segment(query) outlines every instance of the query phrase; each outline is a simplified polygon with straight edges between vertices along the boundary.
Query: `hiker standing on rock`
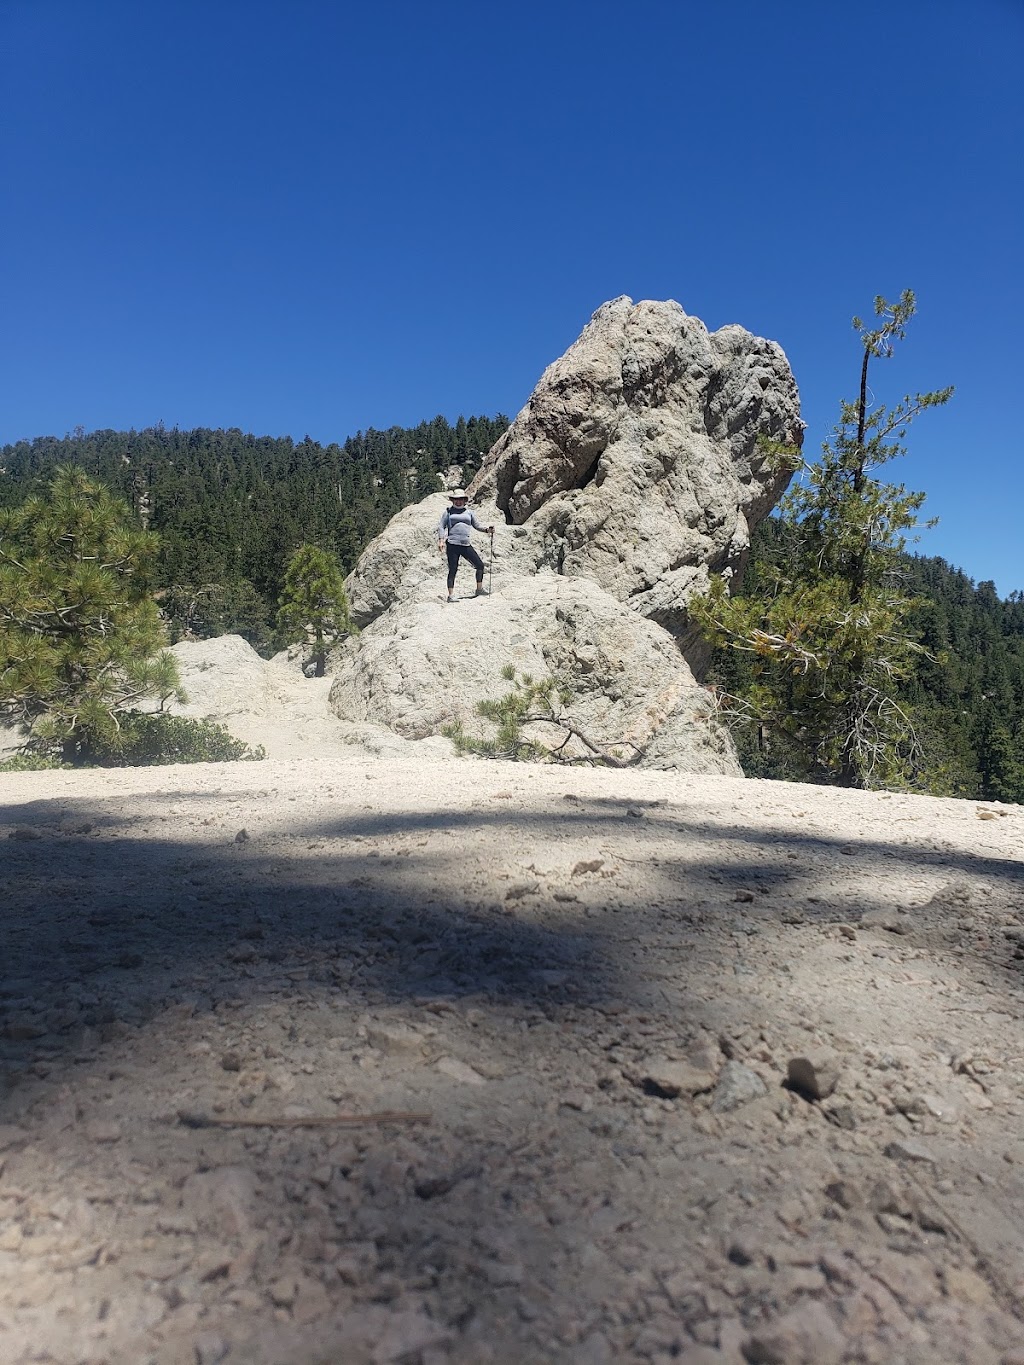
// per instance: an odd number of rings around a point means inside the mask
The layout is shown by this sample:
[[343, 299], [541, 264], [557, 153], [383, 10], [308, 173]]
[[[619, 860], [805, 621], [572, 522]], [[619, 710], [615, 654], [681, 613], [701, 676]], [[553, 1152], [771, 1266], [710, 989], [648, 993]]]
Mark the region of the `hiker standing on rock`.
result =
[[451, 505], [442, 514], [437, 530], [439, 552], [446, 549], [448, 566], [447, 589], [447, 603], [455, 601], [453, 594], [460, 559], [465, 557], [476, 570], [476, 596], [484, 595], [483, 583], [485, 568], [483, 561], [472, 545], [470, 535], [472, 528], [493, 536], [494, 526], [483, 527], [479, 524], [473, 512], [468, 506], [468, 495], [464, 489], [456, 488], [449, 495]]

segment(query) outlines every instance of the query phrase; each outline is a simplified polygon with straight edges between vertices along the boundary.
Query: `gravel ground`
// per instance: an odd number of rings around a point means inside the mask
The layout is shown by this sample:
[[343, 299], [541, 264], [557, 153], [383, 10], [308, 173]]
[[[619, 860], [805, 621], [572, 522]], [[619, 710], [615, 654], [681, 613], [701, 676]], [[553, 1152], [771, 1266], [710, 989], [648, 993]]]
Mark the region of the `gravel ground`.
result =
[[19, 774], [0, 778], [4, 927], [0, 987], [0, 1360], [153, 1365], [473, 1365], [483, 1363], [837, 1365], [841, 1362], [1024, 1365], [1024, 808], [636, 771], [589, 771], [324, 749], [313, 755], [188, 768]]

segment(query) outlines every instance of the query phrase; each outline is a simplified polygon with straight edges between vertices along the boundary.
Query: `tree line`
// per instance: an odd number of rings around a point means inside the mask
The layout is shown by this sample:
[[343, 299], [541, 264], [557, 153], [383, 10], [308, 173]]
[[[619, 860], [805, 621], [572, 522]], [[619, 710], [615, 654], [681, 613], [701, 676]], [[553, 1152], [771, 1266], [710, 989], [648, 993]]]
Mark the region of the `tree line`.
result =
[[414, 427], [362, 431], [341, 444], [256, 436], [234, 429], [167, 429], [160, 425], [140, 431], [103, 430], [17, 442], [0, 448], [0, 509], [12, 509], [43, 491], [59, 466], [75, 466], [129, 504], [142, 528], [158, 533], [159, 545], [150, 574], [172, 639], [238, 632], [264, 654], [280, 646], [277, 615], [289, 559], [300, 545], [312, 545], [332, 555], [345, 571], [401, 507], [441, 487], [439, 477], [452, 465], [462, 466], [466, 481], [508, 425], [508, 417], [460, 417], [453, 425], [440, 416]]

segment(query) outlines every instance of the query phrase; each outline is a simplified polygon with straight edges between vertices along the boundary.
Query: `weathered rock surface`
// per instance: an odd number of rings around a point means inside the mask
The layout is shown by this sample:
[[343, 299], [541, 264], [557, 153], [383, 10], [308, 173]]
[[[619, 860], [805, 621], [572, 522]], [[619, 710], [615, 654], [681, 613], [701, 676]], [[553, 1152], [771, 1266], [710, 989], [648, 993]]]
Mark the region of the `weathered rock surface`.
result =
[[[760, 440], [800, 443], [797, 389], [779, 346], [731, 326], [712, 334], [674, 302], [641, 302], [620, 298], [600, 308], [575, 344], [545, 372], [527, 405], [488, 456], [470, 488], [479, 521], [497, 528], [489, 573], [490, 603], [477, 603], [468, 628], [444, 602], [444, 561], [437, 556], [434, 531], [448, 498], [438, 493], [400, 512], [364, 553], [346, 583], [354, 619], [365, 631], [340, 653], [330, 703], [343, 721], [375, 720], [411, 737], [432, 734], [444, 723], [472, 715], [476, 701], [499, 694], [502, 667], [555, 671], [583, 700], [584, 714], [603, 744], [640, 738], [646, 764], [738, 773], [731, 749], [683, 660], [699, 666], [707, 652], [687, 623], [686, 602], [707, 587], [711, 572], [739, 573], [746, 559], [750, 530], [777, 500], [790, 476], [765, 456]], [[471, 591], [472, 571], [464, 565], [459, 587]]]
[[[379, 723], [412, 740], [436, 734], [446, 725], [461, 721], [469, 732], [485, 731], [486, 725], [473, 710], [479, 698], [501, 696], [510, 687], [501, 670], [510, 664], [520, 674], [566, 678], [574, 694], [572, 718], [587, 738], [628, 758], [642, 754], [645, 765], [705, 773], [737, 773], [731, 744], [712, 718], [710, 697], [698, 686], [669, 633], [625, 608], [589, 580], [544, 573], [518, 581], [514, 590], [454, 610], [439, 603], [417, 601], [374, 623], [338, 657], [331, 701], [337, 714], [349, 720]], [[536, 737], [542, 742], [554, 739], [554, 727], [537, 726]]]
[[[573, 346], [546, 370], [525, 408], [490, 453], [468, 490], [483, 519], [514, 530], [511, 538], [498, 531], [504, 581], [548, 567], [558, 574], [589, 577], [616, 598], [690, 642], [685, 613], [686, 598], [706, 588], [710, 572], [739, 572], [745, 561], [751, 529], [767, 514], [784, 489], [790, 474], [767, 463], [759, 439], [800, 444], [802, 430], [796, 386], [782, 348], [733, 325], [713, 333], [674, 302], [633, 302], [624, 296], [600, 307]], [[418, 595], [426, 583], [434, 593], [442, 579], [433, 545], [433, 530], [448, 499], [439, 493], [401, 511], [361, 557], [346, 585], [355, 621], [364, 626], [396, 602]]]
[[523, 411], [488, 456], [468, 491], [486, 504], [492, 501], [514, 527], [529, 525], [529, 534], [519, 542], [523, 559], [562, 573], [589, 576], [615, 597], [679, 635], [686, 636], [685, 600], [707, 587], [709, 572], [740, 571], [749, 547], [749, 532], [775, 504], [791, 475], [767, 465], [760, 438], [799, 445], [802, 430], [795, 384], [782, 348], [733, 325], [713, 333], [674, 302], [632, 301], [622, 296], [600, 308], [575, 344], [548, 368]]

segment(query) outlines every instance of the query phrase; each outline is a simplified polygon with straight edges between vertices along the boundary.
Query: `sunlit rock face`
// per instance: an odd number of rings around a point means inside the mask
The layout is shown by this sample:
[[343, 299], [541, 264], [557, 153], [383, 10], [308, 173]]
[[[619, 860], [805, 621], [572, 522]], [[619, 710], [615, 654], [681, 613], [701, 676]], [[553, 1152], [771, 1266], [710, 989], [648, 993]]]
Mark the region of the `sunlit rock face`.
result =
[[[733, 325], [713, 333], [674, 302], [634, 302], [623, 297], [603, 305], [568, 351], [548, 367], [521, 413], [489, 453], [468, 491], [479, 521], [497, 527], [488, 575], [493, 599], [445, 605], [445, 561], [438, 557], [434, 531], [448, 498], [439, 493], [401, 511], [362, 555], [347, 583], [354, 618], [365, 629], [337, 659], [332, 704], [343, 720], [377, 720], [408, 736], [437, 733], [441, 724], [473, 718], [476, 701], [501, 692], [501, 667], [553, 671], [594, 705], [592, 719], [605, 743], [626, 731], [645, 734], [642, 762], [694, 771], [738, 771], [733, 752], [692, 676], [706, 661], [706, 649], [688, 622], [686, 602], [707, 587], [711, 573], [742, 574], [752, 529], [776, 503], [791, 475], [767, 454], [765, 442], [799, 446], [802, 432], [795, 382], [781, 347]], [[463, 565], [460, 590], [470, 592], [473, 573]], [[469, 623], [451, 615], [472, 611]]]

